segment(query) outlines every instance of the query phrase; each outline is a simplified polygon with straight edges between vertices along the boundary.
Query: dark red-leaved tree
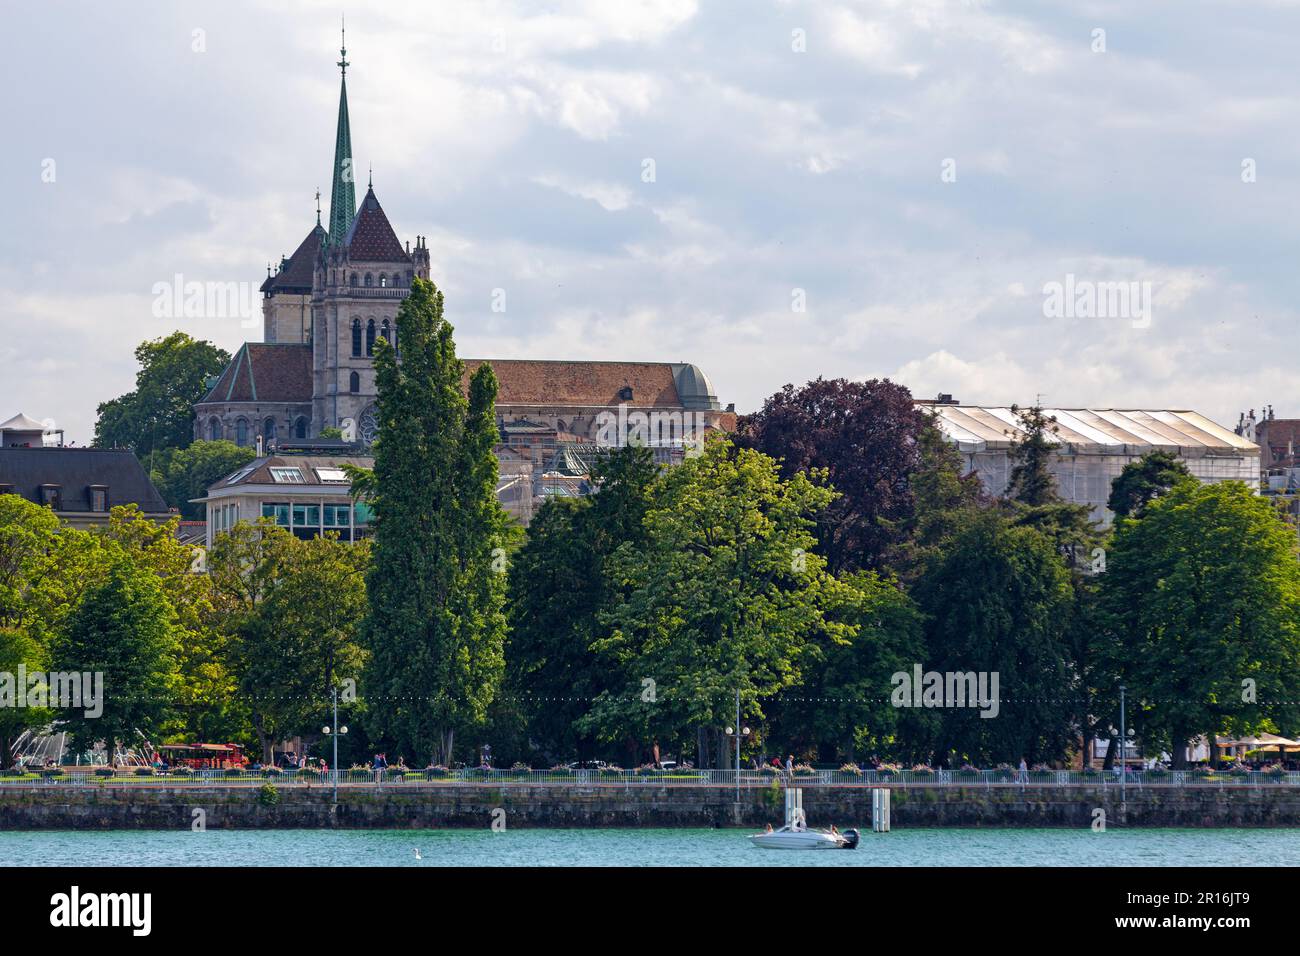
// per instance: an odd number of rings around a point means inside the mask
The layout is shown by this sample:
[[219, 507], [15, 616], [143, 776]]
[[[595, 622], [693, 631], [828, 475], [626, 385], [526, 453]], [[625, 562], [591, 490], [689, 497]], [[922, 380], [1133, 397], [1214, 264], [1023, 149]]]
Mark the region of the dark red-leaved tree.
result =
[[827, 469], [829, 482], [842, 495], [823, 513], [816, 530], [820, 548], [832, 571], [880, 568], [902, 532], [897, 526], [912, 514], [913, 500], [908, 480], [919, 464], [918, 437], [928, 418], [915, 406], [909, 389], [887, 380], [855, 381], [819, 378], [796, 390], [791, 384], [766, 400], [761, 411], [740, 418], [736, 444], [757, 449], [782, 461], [783, 477], [812, 469]]

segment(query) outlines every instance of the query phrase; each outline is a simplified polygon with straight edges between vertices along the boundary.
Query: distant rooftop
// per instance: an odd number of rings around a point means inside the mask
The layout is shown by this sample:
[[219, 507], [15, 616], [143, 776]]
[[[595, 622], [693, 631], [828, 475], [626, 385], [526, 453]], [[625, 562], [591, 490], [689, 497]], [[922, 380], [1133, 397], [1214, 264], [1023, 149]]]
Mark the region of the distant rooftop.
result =
[[[1243, 456], [1259, 454], [1258, 446], [1197, 412], [1189, 410], [1078, 408], [1043, 408], [1044, 415], [1056, 419], [1055, 442], [1083, 453], [1143, 454], [1155, 450], [1166, 450], [1182, 454]], [[919, 406], [934, 413], [937, 427], [964, 452], [1003, 449], [1024, 438], [1016, 414], [1008, 406], [976, 406], [920, 401]]]

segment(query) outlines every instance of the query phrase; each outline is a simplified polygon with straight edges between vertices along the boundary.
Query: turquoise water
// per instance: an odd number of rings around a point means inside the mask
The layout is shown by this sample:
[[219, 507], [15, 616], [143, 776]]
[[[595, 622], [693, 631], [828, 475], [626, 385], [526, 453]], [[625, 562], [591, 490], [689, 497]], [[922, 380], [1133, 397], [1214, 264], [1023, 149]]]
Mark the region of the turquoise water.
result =
[[1171, 866], [1227, 866], [1300, 865], [1300, 829], [1112, 829], [1101, 834], [1090, 830], [956, 829], [896, 830], [887, 834], [864, 833], [856, 851], [776, 851], [754, 848], [745, 838], [748, 830], [560, 830], [520, 829], [495, 832], [484, 830], [373, 830], [177, 831], [44, 831], [0, 832], [0, 866], [47, 865], [71, 866], [116, 865], [187, 866], [238, 865], [291, 866], [763, 866]]

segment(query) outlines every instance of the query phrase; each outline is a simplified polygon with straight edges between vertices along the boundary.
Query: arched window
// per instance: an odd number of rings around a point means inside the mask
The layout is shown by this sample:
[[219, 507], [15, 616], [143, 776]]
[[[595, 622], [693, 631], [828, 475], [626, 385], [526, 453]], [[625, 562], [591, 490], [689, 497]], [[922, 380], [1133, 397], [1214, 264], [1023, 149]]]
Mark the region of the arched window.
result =
[[391, 345], [393, 341], [389, 321], [386, 317], [382, 322], [380, 332], [380, 336]]
[[236, 443], [241, 446], [248, 446], [248, 422], [242, 418], [236, 421]]
[[384, 273], [379, 274], [379, 286], [382, 288], [386, 288], [388, 285], [388, 276]]
[[222, 435], [222, 428], [220, 420], [216, 417], [210, 418], [208, 430], [210, 441], [216, 441], [221, 439]]
[[373, 349], [376, 336], [376, 329], [374, 319], [369, 319], [366, 328], [366, 356], [373, 356]]
[[350, 393], [356, 394], [359, 393], [360, 387], [360, 382], [359, 373], [355, 371], [350, 373], [349, 388]]
[[369, 273], [365, 273], [364, 282], [365, 287], [373, 287], [373, 275]]
[[352, 273], [349, 278], [349, 285], [352, 287], [357, 287], [359, 283], [358, 276], [356, 273]]
[[362, 353], [362, 338], [361, 323], [359, 318], [354, 318], [352, 324], [352, 355], [355, 357], [360, 357]]
[[307, 438], [308, 421], [306, 417], [299, 416], [295, 421], [294, 426], [294, 438], [301, 440]]
[[269, 417], [264, 420], [262, 434], [268, 444], [276, 438], [277, 434], [276, 421]]

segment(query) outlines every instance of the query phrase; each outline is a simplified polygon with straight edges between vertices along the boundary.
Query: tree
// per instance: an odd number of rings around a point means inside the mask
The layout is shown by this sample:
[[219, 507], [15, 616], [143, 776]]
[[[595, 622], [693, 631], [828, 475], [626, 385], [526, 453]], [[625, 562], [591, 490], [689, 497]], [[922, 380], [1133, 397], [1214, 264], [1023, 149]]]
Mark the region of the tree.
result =
[[677, 739], [693, 728], [701, 764], [725, 762], [724, 724], [734, 718], [735, 696], [739, 691], [743, 713], [756, 720], [763, 717], [763, 701], [800, 679], [800, 664], [811, 640], [826, 630], [832, 640], [842, 640], [848, 626], [827, 619], [824, 612], [841, 585], [826, 572], [811, 529], [818, 514], [830, 503], [835, 493], [812, 483], [803, 473], [782, 481], [777, 463], [753, 449], [733, 449], [728, 441], [711, 442], [702, 454], [661, 475], [644, 519], [645, 539], [641, 545], [622, 544], [608, 564], [613, 583], [621, 592], [604, 620], [605, 634], [592, 647], [619, 677], [614, 687], [599, 696], [581, 725], [607, 741]]
[[184, 448], [170, 449], [157, 455], [158, 465], [151, 478], [169, 506], [179, 509], [182, 518], [188, 520], [201, 520], [204, 516], [204, 505], [191, 503], [193, 499], [205, 497], [208, 487], [254, 459], [256, 451], [225, 440], [214, 441], [199, 440]]
[[965, 517], [972, 509], [990, 504], [976, 475], [966, 474], [962, 455], [931, 420], [923, 426], [918, 436], [918, 466], [909, 476], [914, 505], [913, 513], [899, 525], [901, 542], [889, 561], [906, 583], [912, 583], [926, 563], [960, 528]]
[[1300, 584], [1295, 533], [1269, 502], [1238, 481], [1206, 485], [1184, 480], [1148, 503], [1139, 518], [1122, 519], [1117, 526], [1102, 585], [1103, 610], [1123, 652], [1123, 673], [1128, 685], [1133, 725], [1148, 745], [1171, 751], [1176, 766], [1186, 766], [1186, 745], [1199, 735], [1300, 729]]
[[112, 562], [103, 581], [91, 587], [68, 620], [66, 630], [55, 647], [56, 670], [102, 675], [102, 713], [96, 715], [79, 708], [60, 711], [74, 750], [89, 749], [97, 740], [135, 744], [137, 732], [149, 740], [162, 731], [174, 698], [178, 644], [173, 611], [155, 574], [123, 557]]
[[827, 608], [827, 617], [849, 624], [842, 642], [823, 637], [813, 642], [802, 668], [804, 678], [779, 696], [773, 707], [774, 736], [793, 752], [815, 750], [821, 759], [853, 760], [860, 753], [877, 753], [911, 761], [928, 758], [934, 721], [928, 712], [892, 707], [888, 694], [893, 673], [911, 672], [914, 663], [926, 659], [921, 617], [912, 600], [891, 580], [870, 572], [856, 572], [843, 578], [844, 587], [836, 589], [837, 603]]
[[1033, 528], [1016, 524], [998, 508], [969, 513], [961, 529], [930, 563], [912, 593], [926, 617], [927, 671], [986, 674], [989, 688], [996, 673], [1000, 700], [995, 717], [983, 717], [976, 707], [948, 707], [943, 710], [938, 752], [972, 760], [1049, 760], [1062, 758], [1072, 737], [1073, 689], [1070, 649], [1067, 640], [1073, 601], [1071, 576], [1051, 540]]
[[552, 498], [542, 508], [528, 527], [527, 541], [510, 565], [509, 635], [506, 652], [507, 682], [512, 696], [525, 703], [527, 737], [559, 759], [576, 753], [581, 758], [590, 757], [595, 738], [578, 730], [577, 722], [587, 711], [590, 701], [610, 687], [610, 675], [589, 649], [599, 634], [599, 616], [610, 608], [615, 590], [605, 567], [611, 556], [624, 542], [636, 547], [645, 539], [643, 520], [650, 505], [650, 490], [658, 472], [650, 450], [629, 445], [600, 456], [593, 465], [592, 478], [599, 491], [593, 496], [578, 499]]
[[1153, 451], [1125, 465], [1119, 476], [1113, 480], [1107, 506], [1117, 517], [1139, 517], [1150, 501], [1169, 490], [1180, 481], [1193, 478], [1184, 462], [1171, 453], [1163, 451]]
[[1045, 415], [1041, 407], [1022, 408], [1013, 405], [1010, 410], [1016, 415], [1024, 437], [1011, 443], [1009, 458], [1017, 463], [1013, 466], [1005, 496], [1032, 507], [1055, 503], [1060, 500], [1050, 466], [1053, 453], [1061, 445], [1051, 437], [1060, 432], [1055, 417]]
[[24, 629], [29, 637], [47, 647], [60, 624], [101, 570], [104, 562], [95, 538], [85, 532], [63, 527], [54, 511], [12, 494], [0, 495], [0, 628]]
[[[0, 628], [0, 683], [7, 677], [15, 682], [13, 689], [16, 694], [19, 669], [23, 667], [28, 675], [46, 671], [49, 656], [41, 644], [20, 630], [12, 628]], [[28, 706], [18, 707], [15, 701], [6, 702], [0, 709], [0, 769], [5, 769], [12, 765], [12, 748], [15, 741], [25, 730], [44, 727], [53, 718], [53, 711], [46, 707], [30, 706], [31, 696]]]
[[373, 655], [367, 687], [368, 704], [380, 727], [400, 745], [450, 762], [456, 733], [482, 726], [503, 674], [506, 516], [496, 497], [497, 464], [493, 449], [498, 435], [495, 420], [496, 378], [489, 364], [480, 365], [469, 381], [468, 400], [462, 390], [464, 365], [456, 358], [452, 327], [443, 316], [443, 295], [431, 282], [417, 279], [399, 308], [397, 322], [402, 349], [401, 364], [385, 339], [377, 341], [375, 359], [379, 429], [369, 503], [375, 512], [374, 559], [367, 581], [370, 610], [365, 629], [366, 643]]
[[274, 742], [299, 734], [312, 739], [326, 713], [333, 689], [343, 686], [345, 709], [358, 714], [347, 694], [347, 679], [359, 683], [366, 656], [356, 637], [366, 611], [364, 574], [369, 562], [369, 543], [345, 544], [332, 535], [302, 541], [282, 529], [266, 526], [243, 526], [234, 541], [223, 535], [210, 563], [229, 610], [230, 658], [239, 693], [250, 711], [264, 762], [272, 762]]
[[162, 449], [187, 447], [193, 439], [193, 405], [205, 395], [209, 378], [222, 372], [229, 363], [231, 355], [208, 342], [196, 339], [177, 330], [164, 338], [143, 342], [134, 352], [140, 365], [134, 390], [98, 406], [94, 443], [98, 447], [128, 447], [143, 459]]
[[884, 567], [886, 554], [901, 540], [896, 525], [912, 515], [913, 491], [910, 478], [920, 465], [918, 439], [928, 421], [925, 413], [916, 407], [908, 389], [887, 380], [854, 381], [818, 379], [796, 390], [791, 384], [766, 400], [762, 410], [739, 421], [736, 445], [755, 449], [780, 461], [782, 478], [823, 469], [830, 484], [840, 494], [817, 520], [818, 549], [832, 574], [847, 569]]
[[160, 522], [149, 519], [134, 505], [113, 507], [108, 524], [92, 531], [106, 549], [123, 552], [135, 565], [154, 573], [174, 614], [177, 642], [174, 710], [165, 732], [205, 740], [235, 740], [247, 732], [248, 712], [239, 696], [230, 665], [229, 635], [222, 630], [214, 601], [211, 575], [194, 573], [195, 548], [176, 539], [179, 517]]

